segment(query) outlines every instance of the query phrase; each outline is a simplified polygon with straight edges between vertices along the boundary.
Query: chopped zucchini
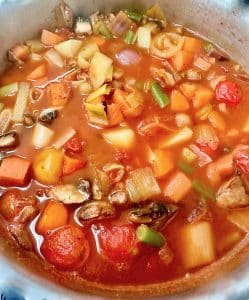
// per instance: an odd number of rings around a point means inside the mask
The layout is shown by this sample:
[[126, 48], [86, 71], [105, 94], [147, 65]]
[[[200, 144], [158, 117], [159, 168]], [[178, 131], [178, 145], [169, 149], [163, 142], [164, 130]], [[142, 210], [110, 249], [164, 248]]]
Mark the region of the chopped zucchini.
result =
[[83, 42], [79, 40], [73, 39], [69, 39], [69, 40], [62, 42], [54, 46], [54, 48], [58, 53], [64, 57], [69, 58], [75, 57], [76, 55], [79, 51], [83, 44]]

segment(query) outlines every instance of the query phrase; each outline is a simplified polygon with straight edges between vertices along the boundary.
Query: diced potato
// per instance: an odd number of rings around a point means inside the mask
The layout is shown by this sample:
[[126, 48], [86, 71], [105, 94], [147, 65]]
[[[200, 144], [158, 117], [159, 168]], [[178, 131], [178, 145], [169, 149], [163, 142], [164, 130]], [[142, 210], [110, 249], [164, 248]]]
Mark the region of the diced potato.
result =
[[165, 150], [157, 149], [153, 151], [150, 156], [150, 162], [152, 165], [154, 173], [157, 178], [160, 178], [164, 176], [174, 169], [174, 162], [173, 153], [169, 151]]
[[129, 149], [133, 147], [136, 139], [135, 134], [133, 130], [129, 128], [119, 128], [117, 129], [107, 130], [102, 133], [103, 138], [109, 143], [113, 145], [114, 146], [125, 149]]
[[192, 52], [188, 52], [188, 51], [183, 50], [181, 51], [180, 51], [175, 55], [172, 57], [172, 64], [174, 68], [177, 72], [180, 72], [185, 70], [188, 68], [189, 68], [192, 63], [194, 56]]
[[159, 142], [159, 148], [163, 149], [168, 148], [174, 147], [185, 143], [191, 140], [191, 139], [193, 135], [193, 131], [188, 127], [183, 127], [176, 132], [171, 134]]
[[179, 236], [181, 248], [181, 257], [183, 265], [186, 269], [190, 269], [198, 267], [207, 264], [211, 263], [216, 258], [212, 229], [211, 224], [205, 221], [185, 225], [180, 232], [180, 236]]
[[41, 148], [49, 145], [53, 136], [54, 136], [54, 131], [39, 123], [36, 123], [36, 124], [33, 130], [32, 141], [33, 146], [37, 148]]
[[170, 177], [164, 188], [164, 195], [169, 198], [175, 202], [178, 202], [182, 200], [188, 193], [191, 189], [192, 187], [192, 183], [190, 179], [182, 172], [178, 171]]
[[64, 57], [69, 58], [75, 57], [76, 55], [79, 51], [83, 44], [83, 42], [82, 41], [73, 39], [68, 39], [70, 40], [65, 41], [54, 46], [55, 50], [61, 55]]
[[97, 51], [98, 52], [99, 52], [99, 48], [97, 44], [93, 42], [88, 42], [84, 44], [80, 51], [78, 56], [80, 56], [87, 60], [87, 61], [91, 59]]
[[137, 43], [138, 47], [149, 49], [150, 48], [151, 40], [151, 30], [149, 28], [143, 27], [139, 27], [137, 31]]
[[90, 64], [89, 71], [89, 76], [94, 89], [96, 89], [100, 87], [105, 81], [111, 65], [112, 65], [112, 59], [111, 59], [105, 55], [99, 52], [96, 52], [93, 57]]
[[175, 89], [175, 90], [172, 91], [170, 99], [171, 109], [174, 112], [182, 112], [187, 111], [190, 107], [188, 100], [181, 92]]
[[236, 225], [237, 227], [246, 232], [249, 232], [249, 208], [244, 208], [242, 209], [234, 210], [230, 212], [227, 218], [230, 222]]

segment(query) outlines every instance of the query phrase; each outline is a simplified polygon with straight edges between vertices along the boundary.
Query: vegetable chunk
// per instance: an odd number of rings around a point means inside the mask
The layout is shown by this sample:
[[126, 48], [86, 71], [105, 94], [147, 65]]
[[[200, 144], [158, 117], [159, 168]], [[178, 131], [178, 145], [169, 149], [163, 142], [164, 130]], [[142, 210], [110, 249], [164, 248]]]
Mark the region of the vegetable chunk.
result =
[[183, 265], [186, 269], [190, 269], [194, 268], [210, 263], [214, 260], [216, 256], [215, 252], [213, 236], [212, 229], [211, 225], [205, 221], [195, 223], [186, 225], [183, 227], [179, 237], [181, 242], [181, 256]]
[[7, 186], [11, 185], [13, 186], [17, 185], [18, 186], [24, 186], [27, 182], [28, 172], [30, 168], [31, 163], [28, 159], [21, 157], [15, 156], [12, 156], [4, 158], [0, 166], [0, 185]]

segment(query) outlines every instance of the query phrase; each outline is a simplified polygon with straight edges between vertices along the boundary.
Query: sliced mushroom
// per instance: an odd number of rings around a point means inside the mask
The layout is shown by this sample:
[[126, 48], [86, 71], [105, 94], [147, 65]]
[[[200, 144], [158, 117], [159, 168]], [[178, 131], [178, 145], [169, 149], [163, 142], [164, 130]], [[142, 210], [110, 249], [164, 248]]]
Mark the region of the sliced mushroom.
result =
[[80, 192], [75, 185], [71, 184], [66, 184], [64, 185], [59, 185], [55, 187], [50, 190], [50, 196], [54, 198], [59, 201], [63, 202], [65, 204], [77, 204], [82, 203], [88, 200], [89, 199], [88, 195], [87, 195], [80, 193]]
[[25, 60], [27, 60], [30, 54], [30, 49], [27, 45], [21, 44], [17, 44], [11, 48], [8, 52], [7, 56], [9, 61], [17, 64], [18, 65], [23, 65]]
[[29, 100], [34, 103], [38, 101], [42, 98], [44, 94], [44, 90], [36, 87], [32, 87], [30, 90], [29, 95]]
[[176, 81], [177, 82], [178, 82], [183, 79], [182, 78], [180, 75], [174, 68], [167, 60], [164, 60], [163, 63], [164, 67], [165, 65], [166, 70], [168, 70], [173, 76]]
[[39, 212], [39, 210], [37, 206], [32, 205], [28, 205], [24, 207], [17, 218], [15, 220], [16, 222], [21, 223], [29, 222], [35, 218]]
[[212, 57], [213, 57], [219, 61], [228, 61], [229, 59], [228, 55], [227, 55], [223, 52], [214, 47], [212, 47], [207, 54], [207, 56]]
[[34, 248], [33, 247], [32, 239], [24, 224], [10, 224], [8, 227], [9, 232], [19, 245], [26, 250], [30, 251]]
[[77, 188], [82, 195], [87, 199], [89, 199], [91, 195], [90, 188], [90, 182], [88, 180], [84, 180], [81, 178], [80, 178], [77, 183], [77, 185], [76, 183]]
[[58, 110], [54, 108], [46, 108], [48, 109], [44, 109], [40, 114], [38, 118], [39, 121], [47, 124], [51, 124], [53, 121], [58, 115]]
[[23, 120], [24, 125], [27, 127], [31, 127], [35, 124], [35, 120], [32, 114], [28, 112], [25, 112], [23, 116], [24, 119]]
[[113, 217], [115, 214], [115, 209], [108, 201], [102, 200], [98, 200], [100, 201], [96, 201], [88, 202], [81, 207], [78, 212], [78, 218], [81, 220], [88, 221], [94, 219], [98, 219], [98, 220], [106, 218]]
[[115, 163], [107, 163], [107, 164], [103, 166], [103, 171], [108, 174], [111, 185], [112, 184], [119, 182], [123, 177], [125, 173], [125, 169], [123, 165]]
[[72, 28], [74, 23], [74, 16], [73, 12], [70, 7], [65, 4], [64, 1], [60, 1], [62, 2], [56, 7], [55, 12], [56, 23], [57, 27], [62, 28]]
[[173, 87], [176, 83], [176, 81], [171, 73], [167, 72], [165, 69], [153, 67], [152, 66], [151, 71], [153, 79], [159, 82], [159, 83], [163, 88], [168, 87]]
[[126, 192], [127, 191], [119, 190], [115, 190], [111, 192], [108, 196], [108, 200], [109, 200], [111, 204], [118, 205], [122, 205], [126, 204], [128, 200], [128, 196]]
[[14, 131], [13, 131], [0, 135], [0, 149], [13, 148], [18, 145], [19, 139], [17, 133]]
[[0, 114], [0, 134], [3, 134], [7, 132], [10, 127], [12, 120], [11, 122], [12, 118], [12, 109], [8, 108], [5, 109], [4, 108]]
[[104, 172], [103, 171], [96, 168], [93, 171], [95, 179], [94, 180], [92, 186], [93, 199], [96, 200], [101, 200], [103, 197], [103, 195], [107, 195], [108, 192], [110, 187], [110, 183], [109, 176]]
[[216, 195], [216, 202], [218, 206], [225, 208], [233, 208], [242, 207], [248, 205], [249, 205], [249, 196], [246, 189], [245, 185], [240, 175], [236, 175], [223, 184], [221, 186], [218, 191]]
[[156, 229], [162, 227], [167, 223], [171, 221], [175, 216], [178, 209], [177, 205], [171, 204], [166, 204], [159, 202], [153, 202], [144, 206], [135, 208], [130, 211], [129, 216], [129, 220], [134, 223], [141, 224], [150, 224], [150, 226]]

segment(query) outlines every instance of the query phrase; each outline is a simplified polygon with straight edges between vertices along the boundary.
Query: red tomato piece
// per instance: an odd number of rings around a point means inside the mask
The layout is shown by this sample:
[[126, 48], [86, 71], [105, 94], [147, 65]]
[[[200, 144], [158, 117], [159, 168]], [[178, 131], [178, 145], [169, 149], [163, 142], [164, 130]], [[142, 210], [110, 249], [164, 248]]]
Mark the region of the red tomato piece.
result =
[[73, 225], [68, 225], [56, 229], [46, 236], [44, 241], [41, 247], [41, 252], [47, 260], [49, 262], [58, 268], [65, 270], [68, 270], [76, 268], [82, 265], [87, 259], [89, 255], [89, 246], [88, 242], [85, 237], [84, 233], [77, 227]]
[[249, 154], [244, 152], [239, 152], [234, 156], [233, 160], [235, 164], [235, 166], [241, 170], [245, 175], [249, 177]]
[[65, 143], [63, 147], [66, 151], [76, 153], [81, 153], [83, 149], [83, 143], [81, 139], [77, 136], [75, 136], [73, 137]]
[[235, 82], [231, 81], [221, 81], [216, 87], [216, 99], [221, 102], [223, 102], [229, 105], [238, 105], [240, 102], [242, 98], [242, 93], [240, 88]]
[[138, 250], [136, 238], [135, 229], [132, 225], [127, 224], [118, 226], [117, 225], [109, 226], [100, 225], [98, 232], [98, 239], [101, 253], [112, 261], [117, 262], [123, 261], [129, 259], [133, 257], [137, 254]]
[[132, 155], [128, 152], [125, 150], [117, 150], [115, 153], [115, 159], [121, 163], [125, 164], [129, 164], [130, 163], [132, 159]]
[[[213, 159], [215, 159], [217, 155], [216, 151], [213, 148], [212, 150], [208, 144], [203, 144], [197, 143], [198, 148], [199, 146], [200, 151], [204, 152], [205, 153], [210, 157]], [[217, 143], [217, 147], [216, 149], [218, 148], [218, 144]]]

